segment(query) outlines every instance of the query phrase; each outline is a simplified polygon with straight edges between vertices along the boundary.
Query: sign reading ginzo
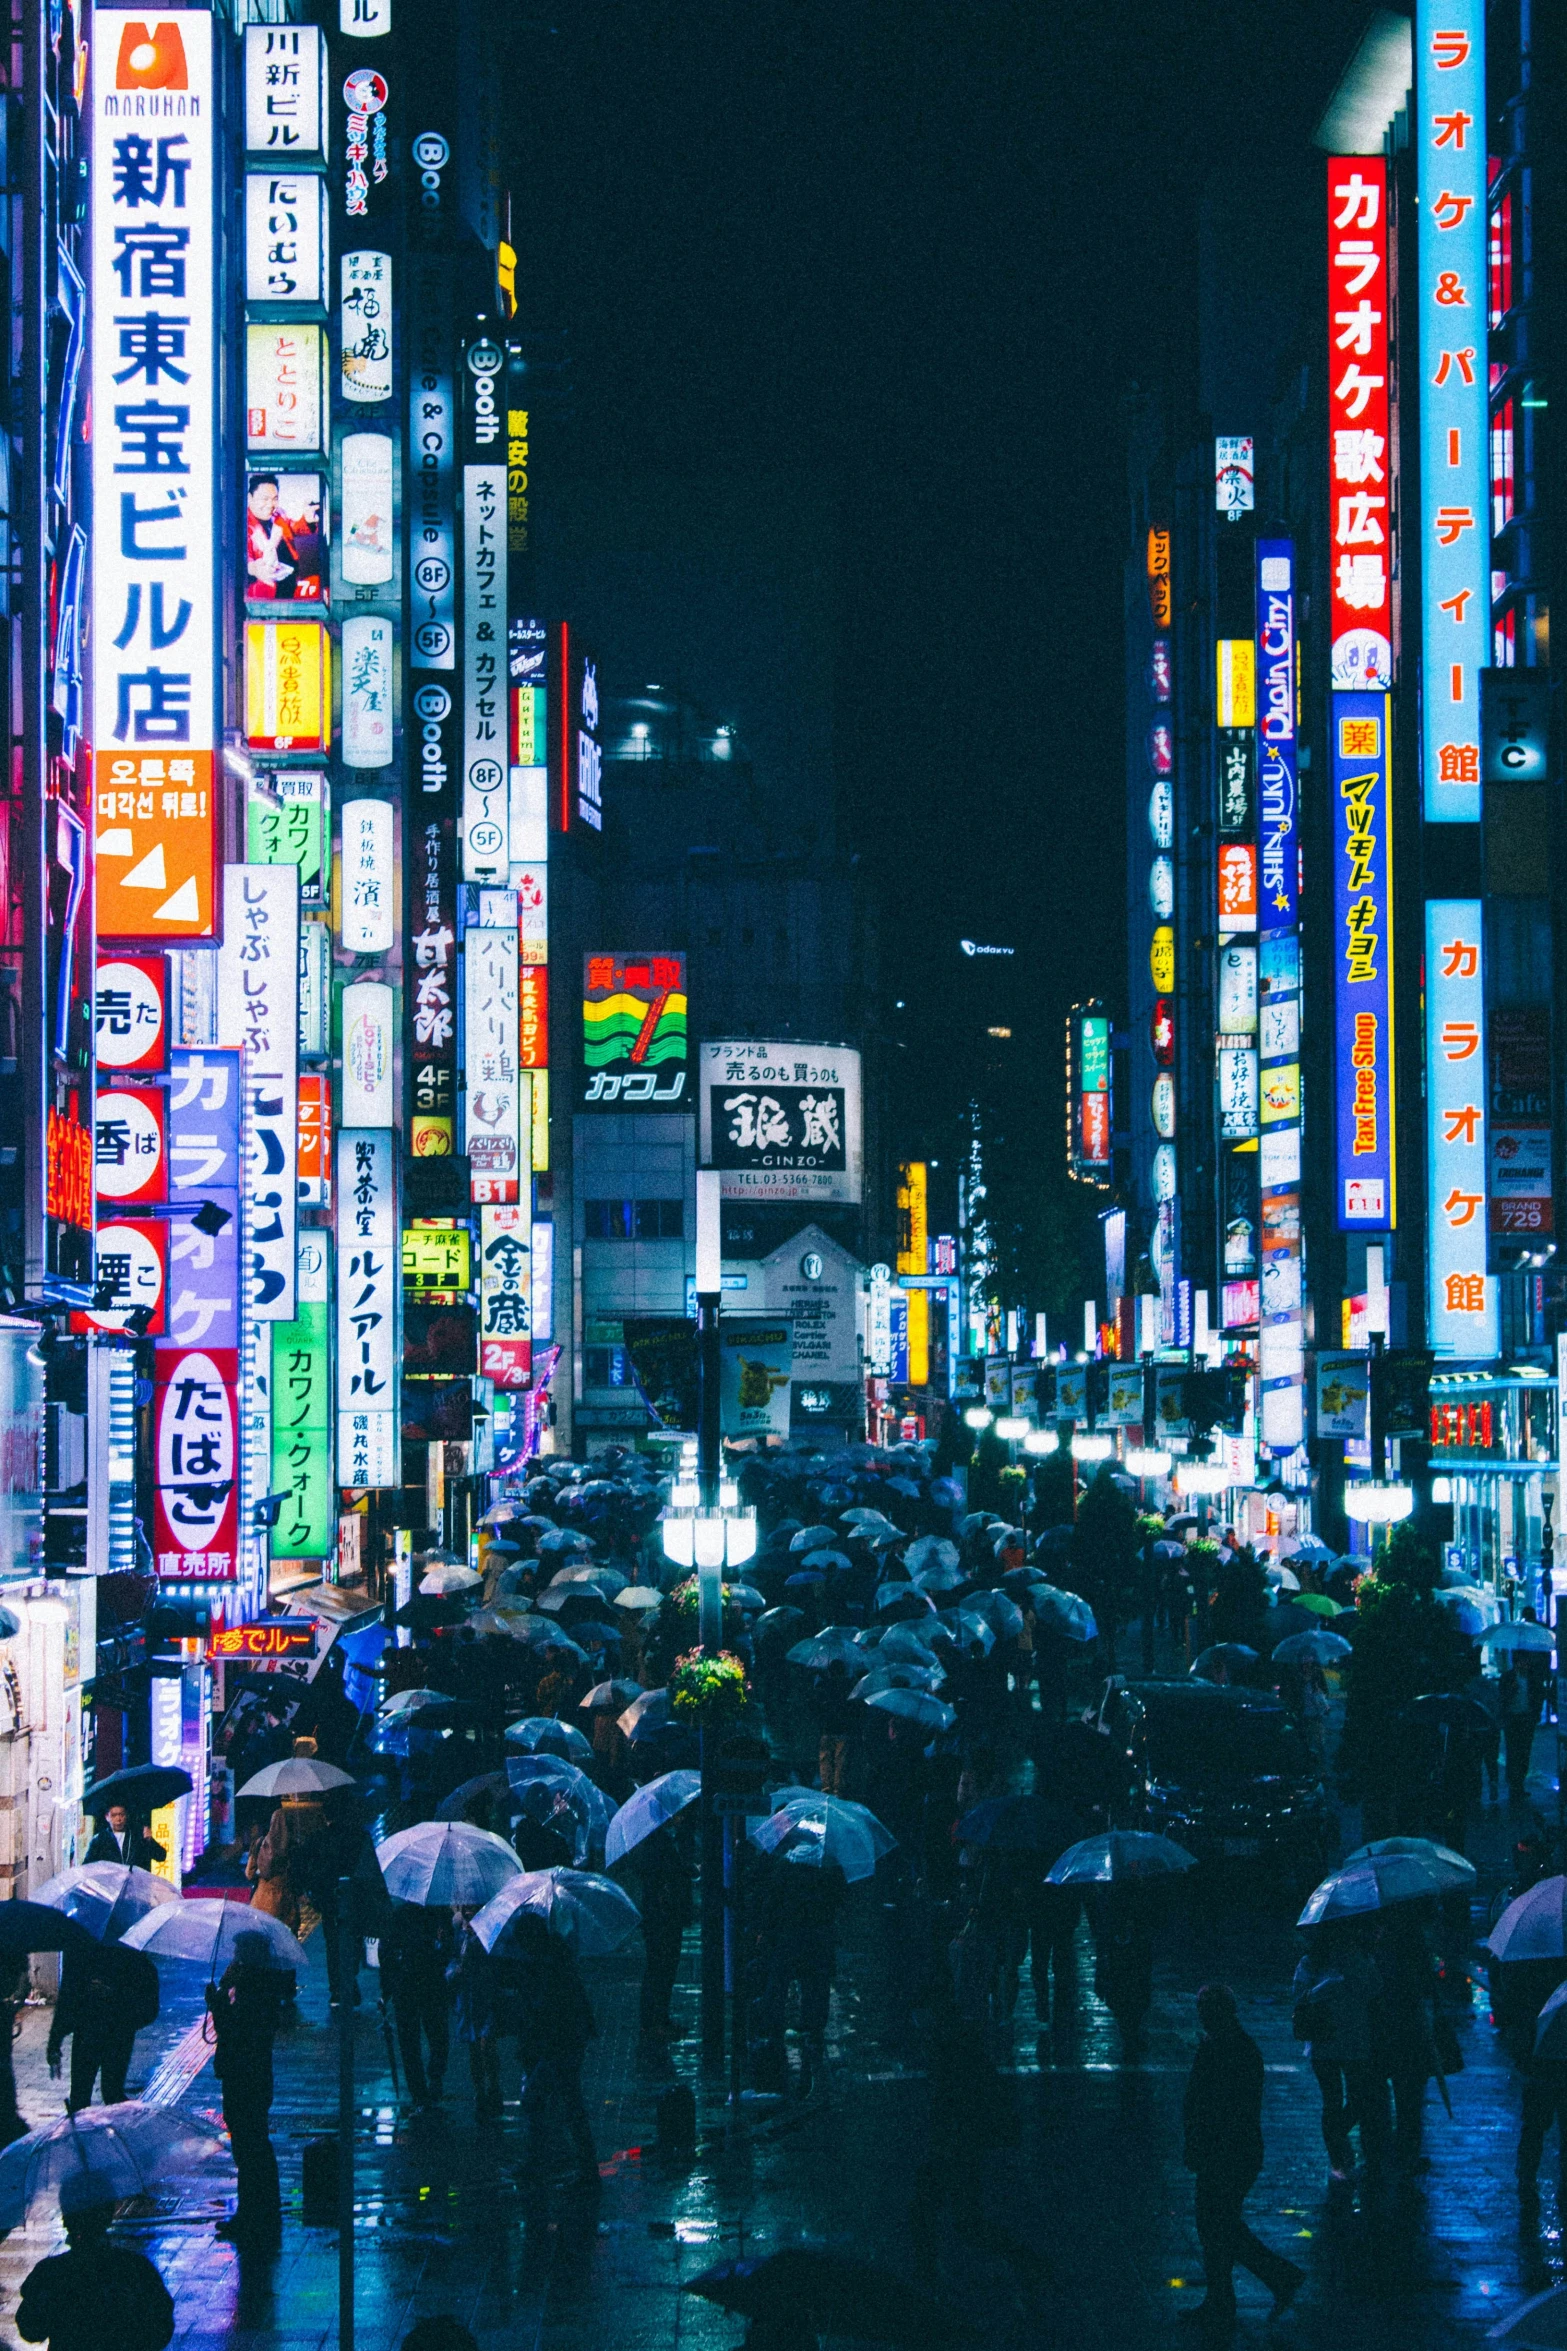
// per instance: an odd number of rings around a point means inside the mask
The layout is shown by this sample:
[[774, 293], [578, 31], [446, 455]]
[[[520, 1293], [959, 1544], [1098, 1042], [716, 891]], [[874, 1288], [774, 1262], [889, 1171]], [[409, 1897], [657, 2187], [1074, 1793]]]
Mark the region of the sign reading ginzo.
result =
[[721, 1171], [721, 1197], [736, 1199], [858, 1203], [862, 1193], [861, 1056], [849, 1048], [800, 1042], [755, 1043], [704, 1043], [700, 1057], [701, 1164]]

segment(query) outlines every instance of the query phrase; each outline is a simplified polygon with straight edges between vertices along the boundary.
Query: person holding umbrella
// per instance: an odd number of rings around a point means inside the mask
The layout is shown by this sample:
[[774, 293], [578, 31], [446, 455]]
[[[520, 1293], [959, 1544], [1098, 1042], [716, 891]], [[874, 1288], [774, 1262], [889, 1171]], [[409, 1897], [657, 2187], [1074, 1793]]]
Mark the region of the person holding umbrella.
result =
[[286, 1979], [274, 1965], [266, 1938], [253, 1930], [236, 1935], [233, 1959], [217, 1984], [208, 1984], [205, 1997], [216, 2041], [214, 2071], [221, 2085], [224, 2121], [229, 2133], [237, 2175], [237, 2209], [214, 2233], [259, 2249], [281, 2242], [281, 2205], [277, 2159], [270, 2140], [268, 2122], [274, 2090], [273, 2045], [279, 2024]]
[[1203, 2035], [1192, 2064], [1183, 2106], [1185, 2164], [1195, 2175], [1196, 2228], [1203, 2250], [1206, 2297], [1191, 2315], [1217, 2338], [1231, 2335], [1237, 2315], [1232, 2271], [1238, 2263], [1272, 2290], [1275, 2316], [1290, 2306], [1305, 2278], [1302, 2268], [1265, 2246], [1244, 2220], [1243, 2201], [1263, 2169], [1264, 2146], [1261, 2122], [1264, 2074], [1261, 2051], [1240, 2024], [1233, 1992], [1221, 1983], [1209, 1983], [1197, 1994], [1197, 2012]]
[[59, 2205], [67, 2236], [67, 2250], [35, 2265], [24, 2282], [16, 2316], [17, 2331], [26, 2342], [47, 2342], [53, 2351], [98, 2351], [111, 2342], [118, 2351], [163, 2351], [174, 2334], [175, 2306], [155, 2266], [143, 2253], [111, 2244], [107, 2234], [116, 2202], [100, 2176], [89, 2171], [62, 2181]]
[[529, 2136], [520, 2175], [541, 2187], [545, 2137], [551, 2117], [560, 2124], [576, 2158], [578, 2187], [596, 2197], [601, 2186], [595, 2143], [582, 2092], [581, 2071], [589, 2042], [598, 2031], [593, 2010], [573, 1954], [543, 1919], [520, 1912], [507, 1933], [507, 1960], [515, 1967], [519, 1998], [518, 2048], [524, 2076], [521, 2107]]
[[155, 1863], [166, 1860], [166, 1850], [139, 1821], [133, 1826], [129, 1810], [123, 1802], [113, 1801], [106, 1807], [86, 1853], [86, 1863], [106, 1862], [152, 1870]]
[[483, 1941], [472, 1929], [479, 1904], [465, 1903], [453, 1906], [454, 1954], [446, 1969], [446, 1979], [453, 1989], [454, 2015], [458, 2036], [467, 2047], [475, 2101], [475, 2117], [480, 2122], [499, 2119], [502, 2112], [496, 2006], [496, 1968]]
[[453, 1954], [450, 1919], [443, 1910], [405, 1903], [395, 1904], [379, 1939], [381, 1985], [392, 2004], [397, 2040], [410, 2092], [420, 2108], [439, 2104], [449, 2049], [449, 1994], [446, 1970]]
[[72, 2041], [68, 2111], [74, 2113], [92, 2103], [96, 2080], [101, 2070], [104, 2105], [122, 2102], [137, 2030], [155, 2021], [159, 2012], [159, 1987], [155, 1968], [147, 1958], [116, 1945], [81, 1941], [66, 1947], [46, 2054], [51, 2077], [59, 2078], [64, 2039]]

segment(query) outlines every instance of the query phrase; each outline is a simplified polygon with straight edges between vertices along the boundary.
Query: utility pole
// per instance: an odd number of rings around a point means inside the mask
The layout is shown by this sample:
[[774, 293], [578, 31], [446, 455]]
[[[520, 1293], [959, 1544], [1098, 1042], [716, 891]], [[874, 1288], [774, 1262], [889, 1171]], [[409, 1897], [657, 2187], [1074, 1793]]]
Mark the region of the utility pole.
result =
[[338, 1914], [335, 1929], [340, 1939], [338, 2178], [339, 2278], [339, 2351], [355, 2351], [354, 2283], [354, 2210], [355, 2024], [354, 1989], [357, 1977], [352, 1880], [344, 1875], [338, 1879]]
[[[716, 1171], [696, 1172], [696, 1287], [699, 1384], [698, 1475], [701, 1512], [717, 1514], [720, 1504], [721, 1460], [720, 1368], [721, 1243], [720, 1176]], [[722, 1820], [715, 1809], [712, 1775], [716, 1734], [705, 1727], [701, 1734], [701, 2025], [704, 2056], [722, 2060], [725, 2040], [725, 1931], [726, 1909]], [[722, 1647], [723, 1605], [723, 1553], [715, 1564], [705, 1565], [698, 1556], [699, 1642], [704, 1654], [716, 1654]]]

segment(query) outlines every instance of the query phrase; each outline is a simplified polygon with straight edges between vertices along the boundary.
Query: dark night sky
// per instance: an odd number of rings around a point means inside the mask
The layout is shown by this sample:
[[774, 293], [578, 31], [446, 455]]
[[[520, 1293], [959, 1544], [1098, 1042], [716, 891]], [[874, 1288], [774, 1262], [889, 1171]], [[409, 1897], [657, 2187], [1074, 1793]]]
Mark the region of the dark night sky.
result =
[[[1368, 12], [1349, 0], [1163, 0], [1004, 6], [993, 0], [609, 0], [522, 18], [507, 73], [517, 106], [513, 178], [523, 317], [570, 330], [576, 410], [555, 461], [596, 489], [551, 500], [549, 428], [535, 432], [540, 527], [618, 676], [680, 659], [688, 688], [737, 724], [782, 789], [835, 749], [840, 787], [862, 845], [883, 846], [900, 881], [894, 952], [917, 959], [936, 932], [1012, 937], [1032, 953], [1049, 1020], [1091, 977], [1118, 994], [1122, 774], [1120, 576], [1125, 534], [1120, 402], [1125, 384], [1194, 380], [1196, 200], [1210, 170], [1300, 150]], [[614, 536], [621, 481], [642, 518], [637, 560], [592, 561]]]

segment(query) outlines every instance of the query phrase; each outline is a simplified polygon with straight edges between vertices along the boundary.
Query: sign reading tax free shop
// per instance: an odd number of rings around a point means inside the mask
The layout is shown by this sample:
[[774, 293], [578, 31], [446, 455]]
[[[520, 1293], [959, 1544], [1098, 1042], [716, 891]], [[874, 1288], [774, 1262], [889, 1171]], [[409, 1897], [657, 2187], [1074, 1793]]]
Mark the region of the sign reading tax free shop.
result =
[[189, 940], [214, 936], [217, 815], [214, 787], [216, 548], [214, 489], [217, 388], [213, 285], [215, 186], [212, 18], [194, 10], [163, 16], [99, 10], [91, 63], [93, 338], [93, 633], [97, 928], [99, 939]]

